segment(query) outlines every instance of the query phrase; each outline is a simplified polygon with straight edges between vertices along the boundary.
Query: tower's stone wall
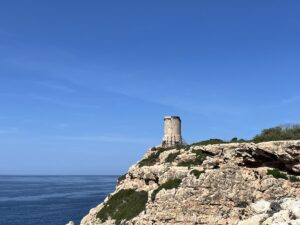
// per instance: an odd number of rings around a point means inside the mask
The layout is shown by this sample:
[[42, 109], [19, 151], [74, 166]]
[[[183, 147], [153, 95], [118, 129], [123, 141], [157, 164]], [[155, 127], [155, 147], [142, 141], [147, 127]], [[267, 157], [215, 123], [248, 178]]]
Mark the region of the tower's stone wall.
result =
[[165, 147], [170, 147], [182, 144], [181, 127], [181, 121], [180, 117], [176, 116], [168, 116], [164, 117], [164, 134], [163, 141], [162, 145]]

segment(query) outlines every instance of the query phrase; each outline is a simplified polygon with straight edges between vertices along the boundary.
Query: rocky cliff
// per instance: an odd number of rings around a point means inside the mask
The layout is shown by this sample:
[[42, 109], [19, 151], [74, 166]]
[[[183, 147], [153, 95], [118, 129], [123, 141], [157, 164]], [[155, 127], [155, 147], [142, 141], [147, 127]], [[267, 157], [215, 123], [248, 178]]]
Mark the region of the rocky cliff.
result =
[[300, 173], [300, 141], [277, 141], [279, 142], [249, 143], [236, 143], [199, 146], [195, 145], [174, 149], [153, 148], [149, 149], [141, 161], [130, 167], [127, 174], [121, 177], [114, 193], [107, 197], [103, 203], [90, 210], [89, 214], [82, 219], [81, 225], [120, 224], [128, 224], [132, 225], [151, 224], [181, 225], [186, 224], [229, 225], [276, 225], [300, 225]]

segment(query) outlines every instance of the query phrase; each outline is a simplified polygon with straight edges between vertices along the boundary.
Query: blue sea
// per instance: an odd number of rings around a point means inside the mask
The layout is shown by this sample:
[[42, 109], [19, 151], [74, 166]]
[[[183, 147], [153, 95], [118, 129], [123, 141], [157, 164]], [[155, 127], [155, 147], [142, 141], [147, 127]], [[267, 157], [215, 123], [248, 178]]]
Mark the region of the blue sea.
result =
[[114, 191], [116, 183], [117, 176], [0, 176], [0, 225], [64, 225], [71, 220], [75, 221], [76, 225], [78, 225], [81, 219], [88, 213], [90, 209], [101, 203], [108, 194]]

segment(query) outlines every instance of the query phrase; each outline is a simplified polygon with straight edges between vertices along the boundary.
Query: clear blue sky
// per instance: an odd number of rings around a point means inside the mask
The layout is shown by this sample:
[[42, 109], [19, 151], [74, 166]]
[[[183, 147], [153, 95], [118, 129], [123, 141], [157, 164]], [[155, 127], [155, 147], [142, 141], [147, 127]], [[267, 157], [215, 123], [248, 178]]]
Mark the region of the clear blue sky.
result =
[[300, 1], [265, 1], [121, 1], [37, 1], [17, 1], [9, 0], [0, 2], [0, 174], [122, 174], [142, 156], [148, 147], [160, 143], [162, 137], [163, 115], [180, 115], [183, 123], [183, 134], [186, 141], [191, 142], [214, 137], [229, 139], [236, 136], [250, 139], [263, 128], [285, 123], [300, 122]]

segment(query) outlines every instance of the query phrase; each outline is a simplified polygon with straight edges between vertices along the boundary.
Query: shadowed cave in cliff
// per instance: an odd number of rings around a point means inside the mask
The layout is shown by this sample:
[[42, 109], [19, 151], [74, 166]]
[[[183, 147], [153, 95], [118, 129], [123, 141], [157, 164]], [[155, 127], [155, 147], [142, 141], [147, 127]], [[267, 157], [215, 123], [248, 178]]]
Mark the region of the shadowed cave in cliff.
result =
[[[291, 169], [292, 165], [300, 163], [297, 161], [289, 162], [285, 162], [281, 160], [275, 155], [264, 151], [260, 149], [258, 149], [254, 151], [250, 151], [246, 150], [243, 152], [247, 152], [252, 157], [243, 157], [243, 163], [239, 165], [241, 166], [245, 166], [250, 168], [267, 167], [273, 168], [282, 171], [286, 172], [291, 175], [300, 175], [300, 172], [297, 172]], [[242, 153], [239, 153], [238, 156], [242, 157]]]

